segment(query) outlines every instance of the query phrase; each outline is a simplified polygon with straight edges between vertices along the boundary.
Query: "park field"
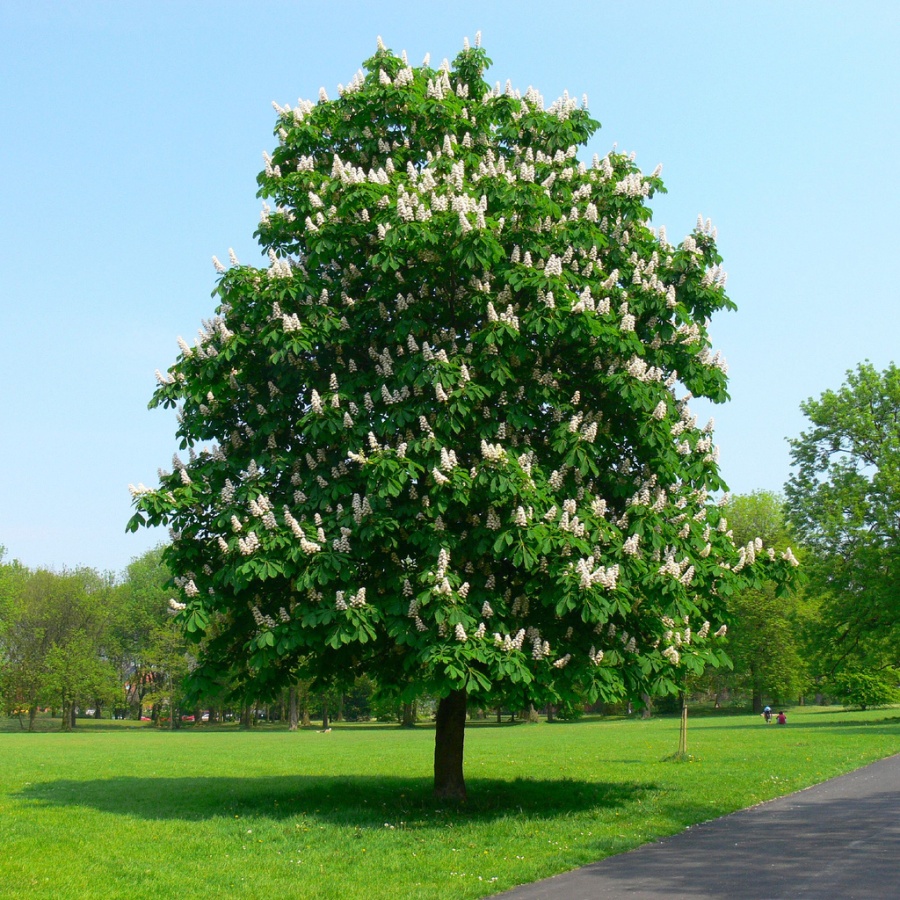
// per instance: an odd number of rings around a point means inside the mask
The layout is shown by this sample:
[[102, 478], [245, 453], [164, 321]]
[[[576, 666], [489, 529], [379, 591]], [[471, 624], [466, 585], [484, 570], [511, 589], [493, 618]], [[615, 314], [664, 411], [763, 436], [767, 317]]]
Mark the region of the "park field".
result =
[[719, 713], [691, 717], [687, 761], [667, 760], [677, 748], [679, 719], [585, 719], [579, 722], [529, 725], [469, 724], [466, 739], [467, 806], [457, 809], [441, 806], [430, 797], [434, 729], [424, 724], [411, 731], [383, 725], [338, 725], [327, 735], [314, 731], [195, 729], [173, 732], [95, 722], [73, 734], [3, 732], [0, 739], [0, 897], [71, 898], [366, 898], [477, 898], [554, 874], [683, 830], [687, 826], [800, 789], [900, 751], [900, 710], [853, 711], [809, 707], [790, 711], [787, 727], [767, 726], [756, 716]]

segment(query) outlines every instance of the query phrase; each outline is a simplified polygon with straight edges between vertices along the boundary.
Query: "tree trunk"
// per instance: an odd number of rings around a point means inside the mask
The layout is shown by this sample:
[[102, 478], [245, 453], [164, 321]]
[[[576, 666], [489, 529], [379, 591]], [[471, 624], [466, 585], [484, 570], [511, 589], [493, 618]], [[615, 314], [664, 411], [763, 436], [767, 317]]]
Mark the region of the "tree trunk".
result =
[[289, 730], [293, 732], [298, 731], [298, 701], [296, 685], [291, 685], [289, 693]]
[[502, 707], [498, 706], [496, 709], [496, 718], [497, 724], [502, 724]]
[[523, 718], [525, 722], [535, 724], [540, 721], [538, 712], [531, 701], [523, 712]]
[[548, 704], [546, 710], [547, 722], [552, 724], [555, 720], [555, 709], [553, 704]]
[[70, 726], [73, 730], [77, 726], [76, 716], [76, 706], [73, 700], [70, 707]]
[[440, 700], [437, 712], [436, 723], [434, 762], [434, 794], [436, 799], [457, 802], [466, 801], [466, 790], [463, 772], [463, 757], [467, 699], [465, 690], [456, 690]]
[[339, 692], [338, 699], [338, 705], [337, 712], [334, 720], [340, 722], [344, 721], [344, 712], [343, 714], [345, 696], [343, 692]]
[[410, 728], [415, 727], [417, 720], [417, 704], [415, 700], [411, 703], [406, 703], [402, 704], [401, 715], [401, 727], [406, 728]]
[[323, 699], [322, 714], [322, 729], [327, 730], [330, 728], [328, 702]]
[[242, 730], [248, 729], [251, 724], [251, 708], [249, 704], [244, 704], [240, 710], [240, 721], [239, 728]]
[[760, 689], [754, 687], [752, 697], [752, 712], [757, 715], [762, 713], [763, 709], [762, 694]]
[[34, 728], [34, 724], [36, 719], [37, 713], [37, 707], [38, 706], [34, 705], [29, 708], [29, 720], [28, 731], [33, 732]]
[[642, 696], [643, 707], [641, 715], [643, 719], [649, 719], [652, 715], [652, 699], [649, 694], [644, 693]]

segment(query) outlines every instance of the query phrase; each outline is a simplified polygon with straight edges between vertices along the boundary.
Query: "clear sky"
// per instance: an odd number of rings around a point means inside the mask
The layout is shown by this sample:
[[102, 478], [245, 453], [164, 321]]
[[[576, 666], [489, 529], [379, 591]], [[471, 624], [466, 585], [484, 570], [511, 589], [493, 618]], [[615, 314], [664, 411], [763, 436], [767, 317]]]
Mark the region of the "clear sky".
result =
[[654, 202], [654, 222], [680, 241], [701, 212], [717, 224], [730, 295], [740, 309], [713, 322], [712, 335], [729, 362], [732, 401], [714, 410], [724, 474], [733, 491], [780, 490], [791, 469], [786, 439], [805, 427], [799, 403], [843, 382], [845, 371], [867, 358], [880, 368], [899, 358], [900, 292], [893, 270], [900, 240], [900, 3], [884, 2], [612, 2], [608, 0], [452, 2], [161, 2], [0, 2], [0, 545], [28, 566], [90, 566], [117, 571], [165, 535], [124, 533], [130, 510], [129, 482], [152, 484], [176, 448], [172, 415], [147, 409], [157, 368], [165, 370], [213, 307], [213, 253], [224, 259], [230, 246], [245, 263], [259, 257], [252, 235], [259, 216], [255, 177], [274, 142], [272, 101], [291, 104], [347, 82], [381, 37], [396, 52], [406, 48], [411, 60], [452, 58], [477, 29], [494, 64], [488, 79], [541, 90], [548, 104], [564, 90], [589, 96], [591, 111], [604, 125], [586, 153], [633, 149], [646, 172], [661, 162], [669, 194]]

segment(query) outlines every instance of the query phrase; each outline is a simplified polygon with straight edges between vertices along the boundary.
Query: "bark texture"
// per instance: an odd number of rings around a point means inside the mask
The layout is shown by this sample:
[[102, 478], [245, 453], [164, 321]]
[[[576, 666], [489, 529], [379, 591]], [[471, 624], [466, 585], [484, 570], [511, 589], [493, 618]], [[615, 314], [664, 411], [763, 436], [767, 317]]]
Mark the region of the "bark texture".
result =
[[465, 690], [456, 690], [440, 700], [437, 712], [436, 723], [434, 765], [434, 794], [436, 799], [457, 802], [466, 801], [466, 790], [463, 772], [463, 760], [467, 697]]

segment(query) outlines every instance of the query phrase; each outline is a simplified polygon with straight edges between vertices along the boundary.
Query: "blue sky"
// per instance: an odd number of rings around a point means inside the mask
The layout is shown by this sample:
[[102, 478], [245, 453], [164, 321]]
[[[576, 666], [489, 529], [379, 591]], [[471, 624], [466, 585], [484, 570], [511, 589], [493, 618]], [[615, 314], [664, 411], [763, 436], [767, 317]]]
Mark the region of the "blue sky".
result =
[[730, 294], [740, 309], [713, 322], [712, 335], [729, 362], [732, 401], [714, 409], [725, 477], [734, 491], [779, 490], [790, 472], [787, 438], [805, 427], [799, 403], [843, 382], [845, 371], [868, 358], [880, 369], [899, 357], [900, 291], [891, 267], [898, 254], [900, 207], [900, 3], [798, 3], [484, 2], [133, 2], [25, 3], [0, 1], [0, 545], [28, 566], [90, 566], [117, 571], [164, 535], [124, 533], [130, 510], [129, 482], [155, 484], [157, 466], [167, 466], [175, 449], [173, 417], [147, 408], [157, 367], [164, 370], [177, 355], [176, 336], [192, 340], [202, 318], [212, 313], [213, 253], [224, 259], [230, 246], [244, 262], [258, 257], [253, 235], [260, 208], [255, 181], [264, 150], [274, 147], [272, 100], [292, 104], [349, 80], [381, 35], [389, 48], [408, 51], [411, 60], [452, 58], [477, 29], [494, 64], [488, 78], [539, 89], [549, 103], [564, 90], [589, 96], [592, 113], [604, 124], [586, 153], [604, 152], [616, 141], [648, 172], [661, 162], [669, 194], [654, 202], [654, 222], [680, 241], [701, 212], [717, 225]]

